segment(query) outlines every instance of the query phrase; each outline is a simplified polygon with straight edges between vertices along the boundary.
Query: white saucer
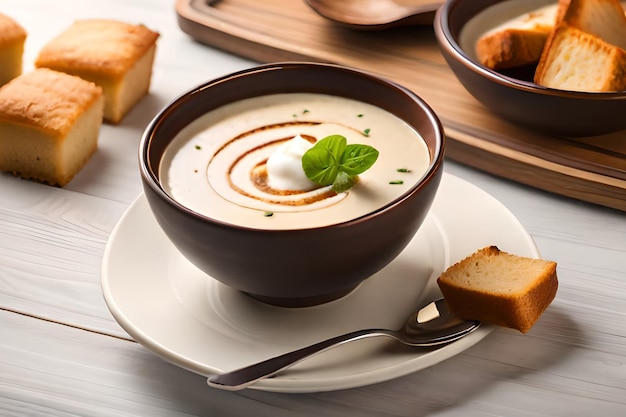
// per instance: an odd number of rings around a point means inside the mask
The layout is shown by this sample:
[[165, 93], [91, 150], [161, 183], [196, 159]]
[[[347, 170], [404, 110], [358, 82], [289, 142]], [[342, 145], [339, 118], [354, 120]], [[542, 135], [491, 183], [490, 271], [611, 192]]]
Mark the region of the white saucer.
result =
[[[500, 203], [477, 187], [449, 174], [445, 174], [430, 215], [411, 243], [397, 259], [346, 297], [324, 305], [299, 309], [288, 309], [266, 305], [227, 287], [201, 272], [180, 255], [158, 226], [143, 195], [132, 204], [114, 229], [106, 246], [102, 268], [102, 283], [105, 300], [114, 317], [133, 338], [150, 350], [176, 365], [205, 376], [238, 368], [344, 332], [369, 327], [397, 328], [421, 305], [440, 295], [435, 280], [444, 268], [481, 248], [493, 244], [503, 250], [523, 256], [540, 257], [531, 237], [515, 217]], [[380, 382], [405, 375], [433, 365], [457, 354], [475, 344], [491, 332], [492, 326], [483, 325], [479, 330], [456, 342], [434, 350], [406, 349], [389, 340], [368, 339], [347, 344], [307, 360], [277, 376], [257, 382], [252, 388], [280, 392], [311, 392], [344, 389]]]

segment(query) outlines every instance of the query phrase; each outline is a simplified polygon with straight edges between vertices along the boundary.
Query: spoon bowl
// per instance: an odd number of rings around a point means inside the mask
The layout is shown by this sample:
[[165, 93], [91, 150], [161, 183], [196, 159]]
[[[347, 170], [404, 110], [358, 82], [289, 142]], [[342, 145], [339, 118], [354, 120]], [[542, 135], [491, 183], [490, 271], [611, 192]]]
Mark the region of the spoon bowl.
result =
[[444, 2], [431, 0], [305, 0], [309, 7], [322, 16], [334, 22], [353, 29], [364, 30], [380, 30], [398, 26], [425, 25], [432, 24], [437, 8]]
[[287, 353], [229, 372], [212, 376], [208, 378], [207, 382], [209, 386], [233, 391], [245, 388], [260, 380], [274, 375], [312, 356], [348, 342], [367, 338], [384, 336], [394, 339], [406, 345], [414, 347], [435, 347], [453, 342], [471, 333], [479, 327], [480, 322], [472, 320], [462, 320], [449, 311], [443, 298], [430, 303], [411, 315], [402, 328], [398, 330], [378, 329], [367, 329], [359, 330], [325, 340], [303, 348]]

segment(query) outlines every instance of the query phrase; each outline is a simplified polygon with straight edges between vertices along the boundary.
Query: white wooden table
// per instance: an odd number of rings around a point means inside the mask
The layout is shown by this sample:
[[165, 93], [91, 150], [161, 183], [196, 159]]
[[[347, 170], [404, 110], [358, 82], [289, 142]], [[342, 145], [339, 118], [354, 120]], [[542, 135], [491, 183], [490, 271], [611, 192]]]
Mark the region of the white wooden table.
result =
[[280, 394], [249, 390], [233, 393], [208, 388], [204, 377], [179, 369], [133, 341], [112, 318], [103, 300], [100, 284], [100, 267], [105, 243], [119, 217], [141, 191], [137, 162], [137, 145], [144, 127], [160, 108], [180, 93], [209, 79], [256, 64], [193, 42], [177, 26], [173, 0], [1, 0], [0, 11], [19, 21], [29, 32], [25, 54], [25, 70], [29, 70], [42, 45], [78, 18], [105, 17], [145, 24], [161, 33], [151, 92], [118, 126], [103, 125], [97, 154], [70, 184], [61, 190], [0, 174], [0, 416], [300, 416], [416, 416], [431, 415], [452, 416], [491, 415], [510, 416], [626, 416], [626, 214], [546, 194], [449, 162], [445, 170], [476, 184], [500, 200], [519, 218], [535, 240], [544, 257], [558, 262], [560, 288], [556, 300], [527, 335], [500, 328], [465, 352], [428, 369], [395, 380], [349, 390], [310, 394]]

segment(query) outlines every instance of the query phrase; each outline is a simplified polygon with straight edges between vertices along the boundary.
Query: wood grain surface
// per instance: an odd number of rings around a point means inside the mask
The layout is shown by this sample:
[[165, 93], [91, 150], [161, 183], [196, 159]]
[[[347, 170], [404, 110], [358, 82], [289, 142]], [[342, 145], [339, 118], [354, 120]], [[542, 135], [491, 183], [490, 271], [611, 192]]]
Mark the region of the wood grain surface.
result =
[[576, 138], [562, 138], [546, 136], [509, 123], [490, 113], [465, 90], [448, 67], [439, 51], [432, 27], [408, 27], [382, 31], [356, 31], [339, 26], [319, 16], [302, 1], [274, 0], [223, 0], [211, 2], [204, 0], [176, 0], [178, 22], [182, 30], [198, 41], [260, 62], [273, 62], [287, 60], [300, 60], [335, 63], [370, 71], [405, 85], [426, 100], [434, 109], [444, 124], [448, 138], [447, 157], [496, 175], [565, 196], [626, 211], [626, 130], [598, 137]]

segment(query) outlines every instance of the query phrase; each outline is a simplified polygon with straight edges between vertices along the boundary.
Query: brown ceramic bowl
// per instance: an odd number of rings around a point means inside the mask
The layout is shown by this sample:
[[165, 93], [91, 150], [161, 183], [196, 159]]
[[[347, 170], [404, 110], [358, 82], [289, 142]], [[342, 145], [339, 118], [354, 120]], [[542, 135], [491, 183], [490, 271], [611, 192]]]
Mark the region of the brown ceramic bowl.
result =
[[[338, 66], [308, 63], [277, 63], [249, 69], [208, 82], [180, 96], [159, 113], [146, 129], [140, 144], [139, 161], [144, 190], [151, 209], [161, 227], [180, 252], [201, 270], [224, 284], [271, 304], [289, 307], [315, 305], [339, 298], [353, 290], [358, 284], [384, 267], [399, 254], [413, 237], [428, 213], [441, 179], [444, 148], [444, 133], [440, 122], [429, 106], [407, 89], [373, 75]], [[171, 197], [162, 185], [159, 171], [164, 152], [175, 136], [184, 128], [204, 114], [227, 104], [249, 98], [279, 93], [299, 93], [303, 92], [340, 96], [372, 104], [392, 113], [413, 127], [426, 142], [430, 160], [426, 173], [404, 194], [375, 211], [351, 220], [322, 227], [306, 227], [283, 230], [268, 230], [231, 224], [195, 212]]]
[[[442, 52], [447, 62], [464, 87], [479, 101], [492, 112], [511, 122], [543, 133], [562, 136], [594, 136], [626, 129], [626, 91], [603, 93], [574, 92], [542, 87], [532, 82], [534, 67], [519, 69], [505, 74], [484, 67], [475, 60], [474, 46], [480, 34], [518, 14], [522, 14], [556, 1], [548, 0], [449, 0], [437, 12], [434, 23], [436, 36]], [[497, 6], [501, 10], [488, 17], [481, 13], [493, 6]]]

